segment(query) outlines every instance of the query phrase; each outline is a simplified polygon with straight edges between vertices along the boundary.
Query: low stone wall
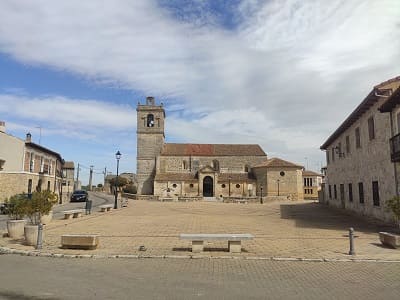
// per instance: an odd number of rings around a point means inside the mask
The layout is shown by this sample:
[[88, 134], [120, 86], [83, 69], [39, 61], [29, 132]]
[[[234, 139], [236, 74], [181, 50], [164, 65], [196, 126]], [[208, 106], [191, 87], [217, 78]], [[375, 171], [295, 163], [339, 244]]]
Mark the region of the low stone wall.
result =
[[182, 196], [183, 197], [178, 197], [178, 199], [176, 200], [184, 202], [201, 201], [204, 198], [199, 196], [194, 197]]
[[151, 195], [136, 195], [136, 198], [134, 199], [139, 200], [155, 201], [157, 201], [159, 200], [159, 196]]

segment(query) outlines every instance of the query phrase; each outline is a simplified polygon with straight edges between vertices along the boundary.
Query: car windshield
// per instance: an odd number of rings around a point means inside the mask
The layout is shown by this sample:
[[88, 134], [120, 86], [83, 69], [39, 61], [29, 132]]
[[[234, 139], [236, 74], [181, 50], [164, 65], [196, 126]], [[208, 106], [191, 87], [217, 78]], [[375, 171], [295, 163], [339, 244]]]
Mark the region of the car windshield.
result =
[[76, 196], [76, 194], [80, 195], [84, 195], [87, 193], [84, 191], [74, 191], [73, 194], [75, 194]]

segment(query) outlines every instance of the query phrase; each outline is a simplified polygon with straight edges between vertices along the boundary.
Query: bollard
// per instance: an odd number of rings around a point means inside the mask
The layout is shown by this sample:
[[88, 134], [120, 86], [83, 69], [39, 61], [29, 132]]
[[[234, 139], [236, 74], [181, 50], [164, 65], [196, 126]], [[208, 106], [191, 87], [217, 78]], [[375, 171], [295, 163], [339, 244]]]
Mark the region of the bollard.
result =
[[41, 224], [38, 224], [38, 231], [37, 242], [36, 249], [42, 249], [42, 236], [43, 228], [43, 224], [39, 223]]
[[349, 255], [355, 255], [354, 244], [354, 230], [353, 228], [349, 228], [349, 238], [350, 246]]

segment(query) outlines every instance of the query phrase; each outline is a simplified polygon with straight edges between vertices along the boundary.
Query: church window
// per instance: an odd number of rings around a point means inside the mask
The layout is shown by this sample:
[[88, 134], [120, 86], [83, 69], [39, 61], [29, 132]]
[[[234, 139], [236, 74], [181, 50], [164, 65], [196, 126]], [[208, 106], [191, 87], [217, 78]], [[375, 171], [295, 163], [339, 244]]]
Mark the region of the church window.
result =
[[240, 188], [240, 184], [236, 184], [236, 188]]
[[183, 169], [186, 170], [187, 168], [187, 161], [184, 160], [183, 163]]
[[194, 185], [192, 183], [189, 185], [191, 189], [192, 187], [193, 189]]
[[154, 115], [152, 114], [148, 114], [147, 117], [147, 127], [154, 127]]
[[215, 170], [219, 170], [219, 161], [217, 160], [213, 160], [213, 167]]
[[174, 187], [172, 188], [176, 188], [177, 186], [178, 185], [174, 183], [172, 186]]
[[221, 187], [224, 188], [227, 186], [224, 184], [222, 184]]
[[285, 176], [285, 172], [283, 171], [281, 171], [280, 173], [280, 177], [281, 175], [282, 177]]
[[245, 165], [244, 170], [245, 172], [249, 172], [250, 168], [248, 165]]

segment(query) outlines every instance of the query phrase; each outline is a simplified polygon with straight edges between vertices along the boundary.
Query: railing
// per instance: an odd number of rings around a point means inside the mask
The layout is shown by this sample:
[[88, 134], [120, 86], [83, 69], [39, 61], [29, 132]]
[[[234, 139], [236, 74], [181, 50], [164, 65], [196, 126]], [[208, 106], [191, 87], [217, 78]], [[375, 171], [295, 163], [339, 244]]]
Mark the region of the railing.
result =
[[391, 157], [391, 161], [394, 162], [400, 162], [400, 133], [391, 138], [390, 141]]

